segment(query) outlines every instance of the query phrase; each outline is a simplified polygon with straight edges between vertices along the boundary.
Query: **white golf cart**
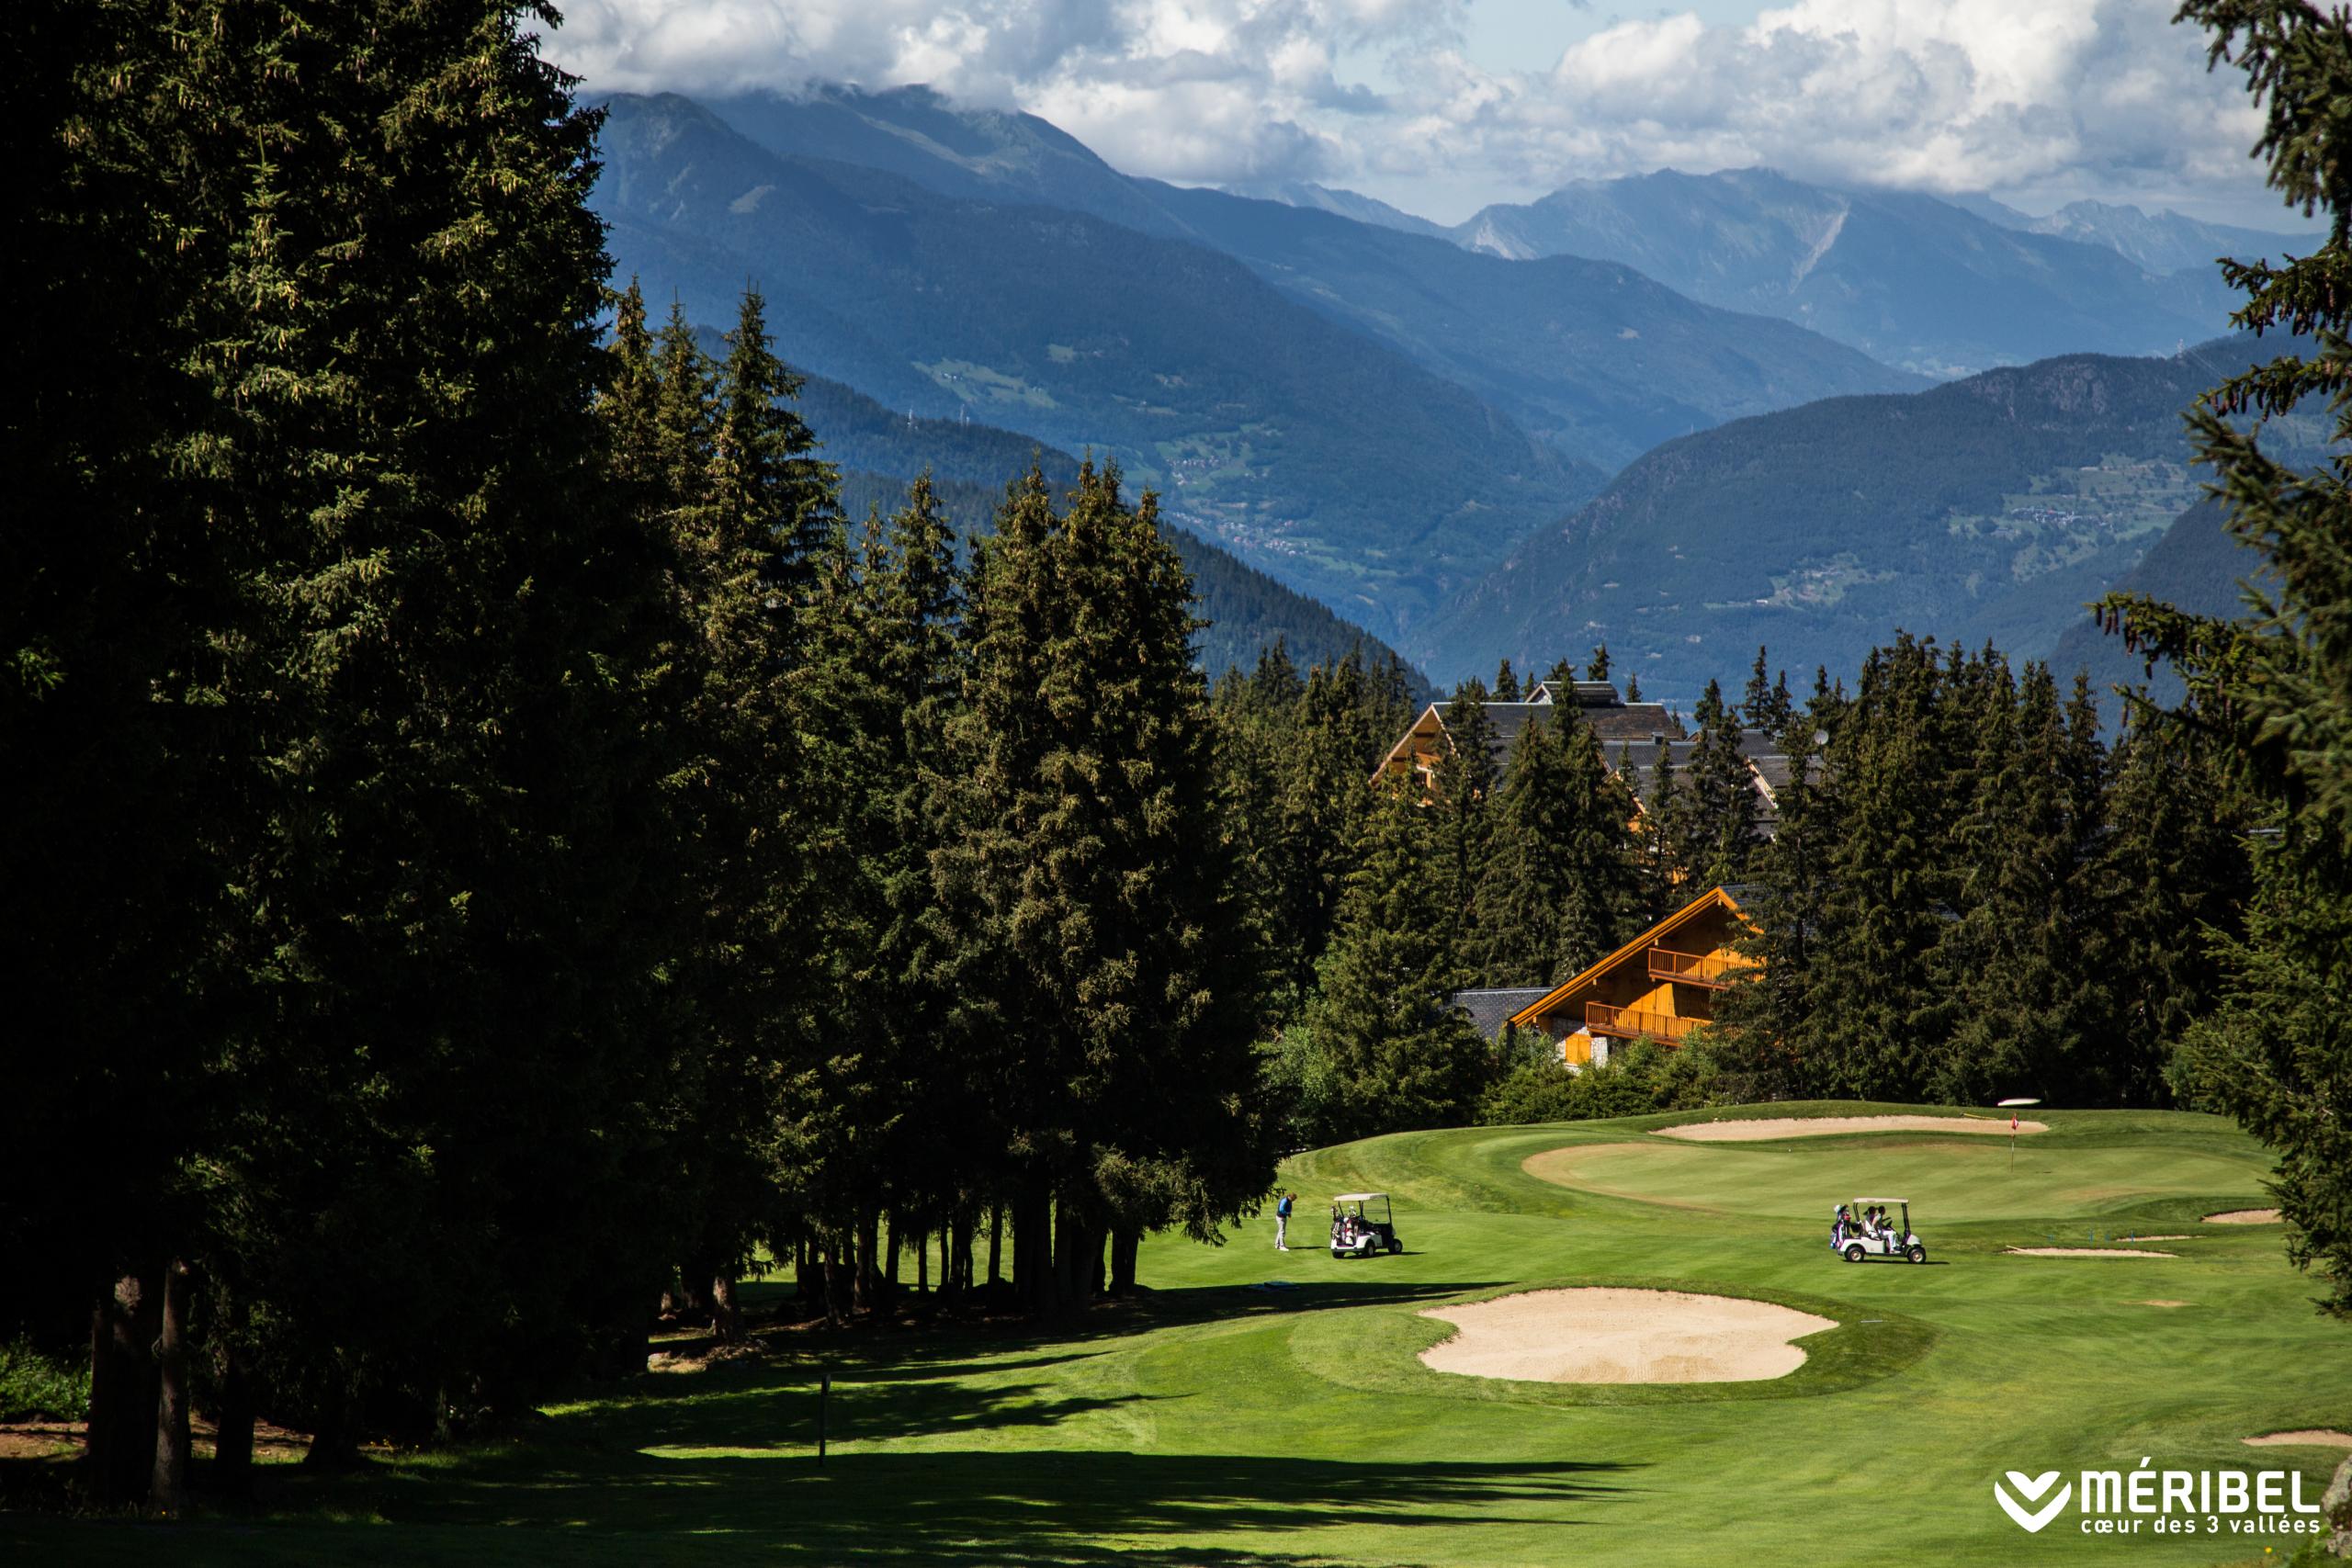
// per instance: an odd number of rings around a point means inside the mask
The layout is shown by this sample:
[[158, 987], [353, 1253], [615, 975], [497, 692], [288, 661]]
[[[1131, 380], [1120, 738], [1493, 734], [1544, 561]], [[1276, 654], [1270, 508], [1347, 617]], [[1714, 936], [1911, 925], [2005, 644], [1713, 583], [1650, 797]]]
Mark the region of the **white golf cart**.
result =
[[[1371, 1257], [1382, 1252], [1402, 1253], [1403, 1247], [1396, 1234], [1390, 1200], [1385, 1193], [1368, 1192], [1340, 1195], [1331, 1201], [1330, 1251], [1334, 1258]], [[1369, 1206], [1378, 1204], [1376, 1213]]]
[[1830, 1245], [1849, 1263], [1860, 1263], [1874, 1258], [1897, 1258], [1922, 1265], [1928, 1259], [1925, 1247], [1911, 1230], [1906, 1199], [1866, 1196], [1838, 1206], [1835, 1212]]

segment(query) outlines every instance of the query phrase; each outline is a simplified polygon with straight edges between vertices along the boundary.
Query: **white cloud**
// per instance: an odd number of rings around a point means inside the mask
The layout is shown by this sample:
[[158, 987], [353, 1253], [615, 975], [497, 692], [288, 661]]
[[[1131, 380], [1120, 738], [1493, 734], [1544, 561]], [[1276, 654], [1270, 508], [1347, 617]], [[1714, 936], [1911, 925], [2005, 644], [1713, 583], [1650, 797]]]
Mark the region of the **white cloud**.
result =
[[[723, 91], [840, 79], [878, 88], [924, 81], [960, 99], [1038, 112], [1128, 171], [1186, 181], [1307, 176], [1458, 210], [1506, 193], [1525, 197], [1578, 177], [1769, 164], [1806, 179], [1948, 191], [1991, 189], [2051, 203], [2089, 194], [2266, 222], [2284, 217], [2246, 157], [2259, 124], [2234, 73], [2206, 73], [2201, 36], [2169, 25], [2162, 0], [1804, 0], [1733, 23], [1686, 13], [1600, 24], [1558, 54], [1497, 69], [1472, 63], [1464, 47], [1473, 0], [571, 0], [548, 53], [605, 90]], [[1368, 60], [1386, 62], [1375, 84], [1347, 80]]]

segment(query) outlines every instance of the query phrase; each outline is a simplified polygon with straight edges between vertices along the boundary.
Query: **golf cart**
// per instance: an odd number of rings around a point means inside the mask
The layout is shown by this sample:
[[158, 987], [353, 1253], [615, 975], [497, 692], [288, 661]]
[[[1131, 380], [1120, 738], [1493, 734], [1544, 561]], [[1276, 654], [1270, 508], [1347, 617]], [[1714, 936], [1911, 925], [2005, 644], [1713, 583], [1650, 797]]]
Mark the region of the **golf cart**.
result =
[[[1330, 1252], [1335, 1258], [1373, 1256], [1381, 1252], [1402, 1253], [1402, 1245], [1396, 1233], [1389, 1197], [1384, 1193], [1368, 1192], [1340, 1195], [1331, 1201]], [[1370, 1206], [1377, 1203], [1376, 1214]]]
[[[1898, 1198], [1856, 1198], [1849, 1208], [1841, 1204], [1834, 1214], [1831, 1246], [1849, 1263], [1860, 1263], [1873, 1258], [1899, 1258], [1923, 1265], [1927, 1258], [1925, 1247], [1910, 1227], [1907, 1201]], [[1873, 1210], [1885, 1216], [1883, 1220], [1871, 1216]]]

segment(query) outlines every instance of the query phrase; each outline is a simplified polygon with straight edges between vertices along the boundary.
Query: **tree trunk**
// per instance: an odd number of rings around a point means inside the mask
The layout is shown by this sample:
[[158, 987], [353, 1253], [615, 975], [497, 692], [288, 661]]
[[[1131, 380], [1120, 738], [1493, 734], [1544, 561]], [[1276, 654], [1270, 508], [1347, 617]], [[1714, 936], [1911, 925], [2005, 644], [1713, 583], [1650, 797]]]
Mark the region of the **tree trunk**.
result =
[[716, 1272], [711, 1279], [711, 1312], [715, 1340], [721, 1345], [741, 1344], [745, 1337], [742, 1316], [738, 1302], [736, 1280], [728, 1272]]
[[1136, 1268], [1140, 1235], [1138, 1228], [1120, 1224], [1112, 1232], [1110, 1293], [1114, 1296], [1125, 1296], [1132, 1293], [1136, 1287]]
[[1057, 1309], [1060, 1298], [1055, 1275], [1052, 1226], [1053, 1203], [1050, 1196], [1040, 1185], [1025, 1185], [1016, 1200], [1012, 1215], [1015, 1293], [1023, 1311], [1034, 1315], [1048, 1314]]
[[837, 1267], [838, 1240], [829, 1238], [823, 1245], [820, 1266], [823, 1298], [823, 1314], [829, 1326], [838, 1326], [841, 1321], [842, 1283]]
[[216, 1494], [232, 1500], [245, 1500], [251, 1494], [256, 1402], [251, 1373], [243, 1352], [232, 1342], [224, 1347], [220, 1355], [220, 1401], [215, 1414], [217, 1431], [215, 1456], [206, 1478]]
[[928, 1297], [930, 1293], [929, 1258], [931, 1237], [927, 1225], [920, 1224], [916, 1227], [914, 1238], [917, 1272], [916, 1288], [919, 1295]]
[[358, 1442], [347, 1388], [336, 1387], [323, 1394], [315, 1418], [316, 1425], [302, 1462], [306, 1468], [330, 1470], [352, 1469], [358, 1461]]
[[894, 1311], [899, 1283], [898, 1279], [902, 1242], [900, 1221], [895, 1211], [887, 1217], [884, 1264], [881, 1270], [879, 1299], [886, 1312]]
[[126, 1274], [95, 1304], [92, 1324], [92, 1378], [85, 1457], [87, 1489], [94, 1502], [115, 1507], [142, 1502], [152, 1477], [155, 1418], [160, 1398], [160, 1376], [151, 1351], [160, 1331], [160, 1283]]
[[988, 1246], [987, 1282], [992, 1289], [1001, 1283], [1001, 1248], [1003, 1231], [1004, 1212], [1001, 1202], [992, 1202], [989, 1207], [989, 1222]]
[[1103, 1232], [1079, 1206], [1064, 1199], [1057, 1203], [1055, 1258], [1060, 1309], [1079, 1312], [1091, 1304], [1100, 1292], [1102, 1273]]
[[166, 1267], [163, 1279], [161, 1323], [157, 1354], [160, 1376], [149, 1503], [156, 1515], [169, 1519], [184, 1517], [187, 1507], [190, 1456], [187, 1326], [191, 1269], [186, 1260], [174, 1258]]
[[820, 1315], [825, 1285], [816, 1244], [804, 1233], [796, 1242], [794, 1252], [796, 1312], [803, 1322]]
[[870, 1314], [878, 1309], [878, 1280], [876, 1272], [879, 1217], [875, 1209], [867, 1208], [860, 1213], [854, 1244], [854, 1307], [859, 1314]]

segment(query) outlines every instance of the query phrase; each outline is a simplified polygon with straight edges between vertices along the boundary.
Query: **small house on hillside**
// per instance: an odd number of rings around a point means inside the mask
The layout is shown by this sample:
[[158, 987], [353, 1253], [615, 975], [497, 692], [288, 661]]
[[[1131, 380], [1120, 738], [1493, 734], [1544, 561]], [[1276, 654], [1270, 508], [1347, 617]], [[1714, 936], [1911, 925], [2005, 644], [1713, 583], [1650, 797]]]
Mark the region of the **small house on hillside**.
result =
[[1749, 923], [1737, 900], [1738, 888], [1714, 886], [1621, 948], [1519, 1010], [1508, 1021], [1514, 1029], [1537, 1029], [1561, 1047], [1564, 1061], [1573, 1066], [1607, 1059], [1610, 1041], [1647, 1037], [1667, 1044], [1679, 1044], [1696, 1026], [1713, 1020], [1716, 997], [1751, 961], [1736, 952], [1734, 944], [1748, 932]]
[[[1631, 747], [1638, 761], [1646, 761], [1659, 741], [1682, 742], [1687, 733], [1681, 722], [1657, 703], [1626, 703], [1610, 681], [1537, 683], [1523, 702], [1489, 701], [1482, 704], [1491, 729], [1490, 754], [1499, 771], [1522, 728], [1533, 718], [1572, 717], [1592, 728], [1612, 767], [1622, 748]], [[1431, 786], [1438, 761], [1453, 745], [1445, 716], [1453, 703], [1443, 701], [1430, 704], [1383, 759], [1373, 778], [1416, 776], [1425, 791]]]
[[[1581, 681], [1569, 683], [1538, 682], [1524, 702], [1485, 702], [1491, 757], [1498, 773], [1506, 765], [1510, 750], [1527, 723], [1568, 716], [1589, 727], [1599, 739], [1606, 764], [1633, 788], [1639, 810], [1648, 810], [1659, 748], [1665, 748], [1668, 768], [1679, 783], [1690, 770], [1698, 742], [1661, 703], [1626, 703], [1611, 681]], [[1412, 778], [1425, 796], [1433, 789], [1437, 765], [1453, 744], [1446, 716], [1456, 705], [1442, 700], [1428, 705], [1376, 767], [1372, 780]], [[1759, 835], [1770, 839], [1777, 826], [1777, 794], [1787, 783], [1794, 765], [1765, 730], [1743, 728], [1737, 743], [1758, 796], [1757, 821]]]

